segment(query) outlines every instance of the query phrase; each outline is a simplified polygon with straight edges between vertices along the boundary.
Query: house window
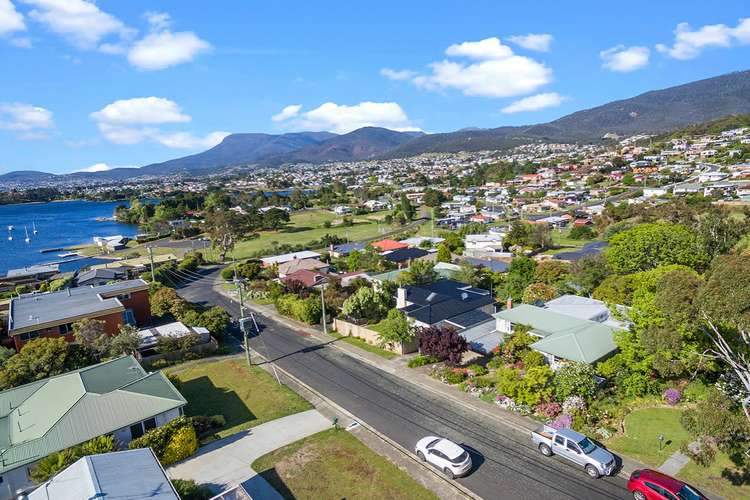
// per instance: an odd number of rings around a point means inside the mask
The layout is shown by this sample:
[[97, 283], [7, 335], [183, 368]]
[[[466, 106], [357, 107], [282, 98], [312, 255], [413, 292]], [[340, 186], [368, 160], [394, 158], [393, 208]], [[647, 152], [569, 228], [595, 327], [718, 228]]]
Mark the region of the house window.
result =
[[143, 436], [144, 432], [143, 427], [143, 423], [139, 423], [131, 426], [130, 427], [131, 438], [136, 439], [142, 436]]
[[66, 335], [72, 333], [73, 333], [73, 328], [72, 323], [67, 323], [69, 324], [64, 324], [59, 326], [59, 329], [60, 335]]
[[123, 319], [125, 323], [126, 324], [131, 325], [135, 325], [136, 323], [134, 313], [132, 309], [126, 309], [123, 313]]
[[25, 342], [39, 337], [41, 332], [37, 331], [32, 331], [30, 332], [26, 332], [19, 335], [20, 339]]
[[126, 301], [131, 299], [131, 294], [129, 293], [124, 293], [126, 294], [121, 294], [117, 296], [117, 299], [121, 300], [126, 300]]
[[156, 428], [156, 420], [155, 418], [151, 418], [143, 422], [144, 426], [144, 430], [147, 432], [152, 429]]

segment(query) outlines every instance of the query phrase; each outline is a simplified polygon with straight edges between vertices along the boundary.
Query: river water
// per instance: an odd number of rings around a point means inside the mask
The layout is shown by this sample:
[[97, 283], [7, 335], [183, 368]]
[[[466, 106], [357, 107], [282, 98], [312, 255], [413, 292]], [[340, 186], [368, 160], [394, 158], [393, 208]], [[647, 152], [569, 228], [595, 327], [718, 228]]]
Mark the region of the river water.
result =
[[[6, 205], [0, 206], [0, 275], [4, 275], [8, 269], [21, 268], [30, 265], [63, 260], [57, 255], [65, 251], [41, 253], [41, 249], [60, 248], [93, 243], [93, 236], [112, 236], [117, 235], [134, 236], [138, 231], [137, 226], [110, 221], [98, 221], [97, 218], [112, 216], [117, 205], [124, 202], [97, 202], [77, 200], [71, 201]], [[98, 259], [84, 259], [61, 264], [60, 269], [63, 273], [104, 261]], [[24, 225], [28, 231], [29, 243], [25, 242], [25, 234]], [[15, 226], [13, 231], [8, 230], [9, 225]], [[36, 226], [37, 233], [33, 235], [33, 226]], [[9, 241], [8, 236], [12, 235], [13, 239]]]

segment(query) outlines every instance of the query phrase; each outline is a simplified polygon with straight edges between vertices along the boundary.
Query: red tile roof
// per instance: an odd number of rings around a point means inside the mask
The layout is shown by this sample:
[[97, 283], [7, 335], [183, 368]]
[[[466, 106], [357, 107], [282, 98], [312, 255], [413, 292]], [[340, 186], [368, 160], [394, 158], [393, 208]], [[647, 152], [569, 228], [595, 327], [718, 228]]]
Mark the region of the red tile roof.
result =
[[387, 251], [408, 248], [408, 244], [389, 239], [385, 239], [380, 241], [372, 243], [372, 246], [382, 251]]

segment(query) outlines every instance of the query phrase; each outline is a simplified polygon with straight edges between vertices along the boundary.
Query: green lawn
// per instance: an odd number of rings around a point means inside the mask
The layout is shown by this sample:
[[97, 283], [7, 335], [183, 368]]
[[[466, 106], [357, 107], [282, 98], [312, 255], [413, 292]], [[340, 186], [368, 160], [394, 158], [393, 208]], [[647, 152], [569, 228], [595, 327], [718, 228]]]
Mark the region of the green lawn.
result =
[[[613, 450], [633, 457], [653, 467], [659, 467], [670, 455], [679, 450], [682, 443], [691, 441], [691, 436], [682, 426], [680, 422], [681, 410], [668, 408], [645, 408], [633, 411], [625, 417], [625, 435], [613, 437], [606, 443], [607, 447]], [[661, 433], [664, 437], [663, 445], [660, 451], [658, 437]]]
[[226, 426], [217, 433], [221, 438], [242, 430], [288, 415], [311, 409], [312, 405], [285, 386], [279, 385], [276, 380], [259, 367], [248, 368], [243, 359], [229, 359], [205, 363], [198, 362], [182, 365], [166, 370], [168, 374], [177, 376], [180, 380], [179, 389], [188, 402], [186, 409], [186, 415], [203, 415], [208, 416], [222, 414], [226, 420]]
[[725, 453], [717, 453], [715, 462], [710, 467], [706, 468], [691, 462], [682, 469], [678, 476], [684, 480], [700, 489], [704, 488], [707, 490], [702, 493], [708, 494], [709, 492], [718, 494], [729, 500], [750, 498], [750, 478], [737, 477], [736, 484], [734, 484], [729, 480], [724, 478], [722, 474], [742, 474], [734, 465]]
[[[375, 345], [370, 344], [361, 338], [349, 336], [343, 336], [334, 331], [329, 333], [340, 340], [356, 347], [390, 360], [396, 357], [396, 353], [381, 348]], [[369, 329], [372, 326], [368, 326]]]
[[[315, 209], [296, 213], [291, 216], [289, 228], [279, 231], [273, 231], [261, 232], [259, 237], [252, 239], [238, 242], [232, 254], [236, 258], [240, 259], [249, 257], [255, 252], [262, 250], [271, 250], [275, 241], [277, 245], [288, 244], [302, 244], [319, 239], [327, 234], [347, 237], [352, 241], [360, 240], [375, 237], [382, 231], [391, 231], [397, 228], [379, 222], [384, 216], [384, 211], [360, 216], [352, 216], [355, 225], [347, 227], [337, 225], [341, 218], [328, 210]], [[327, 221], [332, 222], [333, 226], [328, 229], [322, 225]]]
[[287, 499], [368, 499], [437, 499], [435, 495], [420, 485], [406, 473], [383, 457], [375, 453], [346, 431], [330, 429], [298, 441], [261, 457], [251, 466]]

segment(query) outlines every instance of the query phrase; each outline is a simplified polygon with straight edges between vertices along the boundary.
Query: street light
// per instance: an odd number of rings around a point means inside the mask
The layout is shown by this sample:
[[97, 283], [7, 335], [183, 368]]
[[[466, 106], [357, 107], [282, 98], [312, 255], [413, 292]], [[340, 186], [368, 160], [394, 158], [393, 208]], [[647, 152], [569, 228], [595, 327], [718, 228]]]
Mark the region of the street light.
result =
[[662, 445], [664, 440], [664, 436], [663, 434], [659, 434], [657, 438], [659, 441], [659, 451], [663, 450], [662, 449]]

